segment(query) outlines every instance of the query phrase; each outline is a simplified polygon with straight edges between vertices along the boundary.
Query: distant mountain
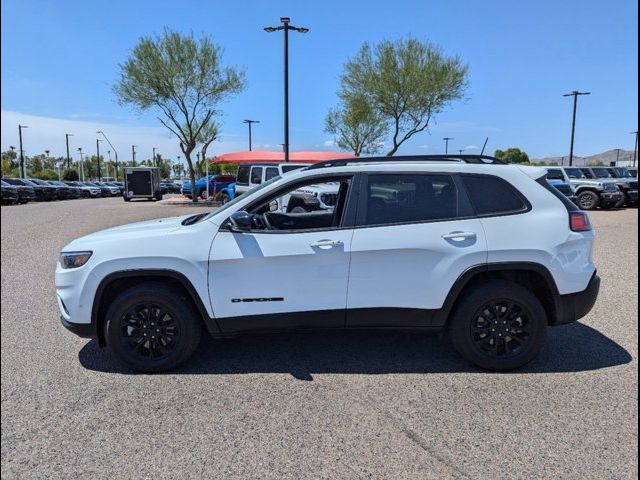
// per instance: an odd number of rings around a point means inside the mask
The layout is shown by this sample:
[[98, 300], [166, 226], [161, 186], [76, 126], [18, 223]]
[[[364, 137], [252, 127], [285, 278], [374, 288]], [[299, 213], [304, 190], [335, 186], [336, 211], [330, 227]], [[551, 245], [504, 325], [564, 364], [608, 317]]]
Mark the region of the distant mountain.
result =
[[[615, 162], [617, 157], [617, 151], [614, 149], [602, 153], [583, 157], [574, 156], [574, 166], [584, 166], [598, 164], [609, 165], [613, 162]], [[541, 162], [550, 165], [568, 165], [569, 158], [568, 155], [563, 157], [549, 157], [538, 159], [532, 159], [532, 162]], [[620, 166], [628, 166], [632, 164], [633, 156], [634, 151], [620, 150], [618, 162]]]

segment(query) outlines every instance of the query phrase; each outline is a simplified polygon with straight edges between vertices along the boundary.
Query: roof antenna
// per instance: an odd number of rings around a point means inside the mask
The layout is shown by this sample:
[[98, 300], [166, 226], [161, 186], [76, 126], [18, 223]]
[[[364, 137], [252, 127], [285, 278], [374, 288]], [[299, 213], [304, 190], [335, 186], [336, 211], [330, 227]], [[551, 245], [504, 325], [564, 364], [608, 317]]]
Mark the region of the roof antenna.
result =
[[489, 137], [486, 137], [483, 147], [481, 151], [480, 155], [483, 155], [488, 142]]

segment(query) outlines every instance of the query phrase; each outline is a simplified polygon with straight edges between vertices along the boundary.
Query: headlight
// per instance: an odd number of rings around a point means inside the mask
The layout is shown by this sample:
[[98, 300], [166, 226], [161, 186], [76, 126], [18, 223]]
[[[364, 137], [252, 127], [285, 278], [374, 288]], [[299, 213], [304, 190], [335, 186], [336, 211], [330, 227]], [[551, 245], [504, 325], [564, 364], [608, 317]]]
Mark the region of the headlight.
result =
[[63, 252], [60, 254], [59, 261], [63, 269], [68, 269], [77, 268], [83, 266], [88, 261], [92, 254], [92, 251], [85, 251], [81, 252]]

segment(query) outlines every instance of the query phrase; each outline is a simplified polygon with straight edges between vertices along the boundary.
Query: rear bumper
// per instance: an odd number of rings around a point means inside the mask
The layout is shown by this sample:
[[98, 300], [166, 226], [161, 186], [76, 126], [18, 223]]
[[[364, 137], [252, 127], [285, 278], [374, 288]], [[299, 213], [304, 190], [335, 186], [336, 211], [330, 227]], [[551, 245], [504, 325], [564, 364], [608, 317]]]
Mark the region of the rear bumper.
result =
[[574, 322], [587, 315], [592, 309], [596, 302], [598, 296], [600, 285], [600, 278], [595, 271], [587, 287], [584, 291], [565, 295], [556, 295], [556, 317], [555, 322], [551, 325], [560, 325]]

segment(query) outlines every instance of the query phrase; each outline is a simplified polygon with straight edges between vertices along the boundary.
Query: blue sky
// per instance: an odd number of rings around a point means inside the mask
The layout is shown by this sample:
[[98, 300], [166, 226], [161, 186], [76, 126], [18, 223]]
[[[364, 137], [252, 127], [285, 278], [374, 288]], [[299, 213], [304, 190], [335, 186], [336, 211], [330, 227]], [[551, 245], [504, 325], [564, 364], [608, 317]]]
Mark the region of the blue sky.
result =
[[2, 41], [1, 98], [2, 114], [1, 149], [17, 144], [17, 123], [27, 124], [24, 149], [31, 155], [50, 149], [52, 155], [64, 155], [64, 132], [74, 133], [72, 148], [95, 149], [95, 130], [104, 129], [124, 159], [129, 157], [132, 143], [138, 145], [139, 158], [150, 157], [152, 146], [173, 159], [180, 152], [175, 141], [151, 114], [139, 116], [117, 104], [111, 91], [118, 69], [139, 37], [159, 32], [166, 26], [176, 30], [211, 35], [225, 50], [225, 63], [246, 69], [247, 90], [222, 106], [223, 137], [211, 150], [220, 153], [247, 149], [246, 117], [262, 121], [254, 129], [254, 148], [277, 150], [282, 142], [282, 35], [264, 33], [263, 26], [276, 25], [280, 16], [291, 16], [293, 24], [310, 28], [308, 35], [292, 34], [290, 45], [291, 150], [331, 150], [331, 137], [322, 131], [326, 111], [335, 104], [342, 63], [357, 52], [362, 43], [410, 36], [439, 44], [447, 54], [457, 54], [470, 66], [469, 100], [457, 103], [436, 118], [430, 132], [419, 135], [401, 147], [400, 154], [442, 153], [444, 136], [454, 137], [451, 149], [468, 147], [471, 154], [489, 136], [488, 151], [517, 145], [536, 157], [567, 154], [572, 102], [561, 95], [575, 89], [592, 91], [592, 95], [580, 99], [575, 154], [589, 155], [613, 148], [633, 149], [632, 130], [637, 130], [638, 104], [638, 3], [630, 0], [582, 1], [335, 1], [310, 2], [290, 1], [65, 1], [3, 0], [1, 5]]

